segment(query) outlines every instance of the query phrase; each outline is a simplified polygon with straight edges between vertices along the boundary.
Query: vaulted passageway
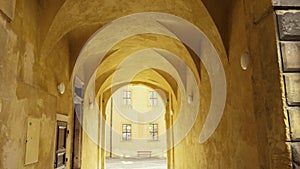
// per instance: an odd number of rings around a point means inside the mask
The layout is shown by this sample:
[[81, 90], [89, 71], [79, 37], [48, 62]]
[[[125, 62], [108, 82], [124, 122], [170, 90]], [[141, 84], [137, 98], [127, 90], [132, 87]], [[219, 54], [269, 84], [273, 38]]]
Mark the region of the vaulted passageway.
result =
[[[299, 32], [294, 23], [298, 23], [299, 9], [300, 4], [294, 1], [276, 0], [246, 0], [242, 1], [232, 0], [221, 2], [214, 0], [166, 0], [162, 1], [80, 0], [17, 0], [6, 1], [0, 0], [0, 84], [0, 169], [45, 168], [105, 169], [123, 167], [157, 168], [161, 166], [168, 169], [196, 169], [200, 168], [217, 169], [298, 169], [299, 165], [299, 92], [297, 85], [299, 70]], [[285, 29], [285, 24], [291, 25], [290, 29]]]
[[[204, 67], [201, 69], [205, 70], [210, 81], [202, 82], [207, 84], [202, 90], [211, 91], [211, 99], [207, 98], [203, 101], [211, 103], [207, 119], [201, 132], [199, 142], [204, 142], [212, 135], [218, 124], [222, 116], [226, 99], [226, 82], [224, 69], [217, 51], [205, 34], [194, 25], [183, 19], [172, 15], [152, 12], [153, 13], [140, 13], [127, 16], [114, 21], [98, 31], [92, 36], [81, 51], [74, 68], [74, 76], [82, 80], [86, 85], [83, 105], [95, 105], [96, 108], [89, 106], [85, 106], [83, 110], [84, 117], [83, 122], [83, 127], [88, 137], [83, 136], [83, 140], [89, 140], [94, 142], [99, 147], [94, 147], [95, 158], [85, 157], [85, 150], [90, 156], [92, 147], [83, 144], [83, 165], [95, 165], [104, 167], [104, 158], [105, 154], [102, 149], [108, 151], [107, 143], [105, 133], [110, 130], [100, 128], [107, 128], [107, 117], [105, 113], [110, 95], [115, 92], [118, 88], [130, 83], [139, 83], [150, 84], [149, 87], [156, 86], [155, 90], [165, 91], [163, 101], [168, 109], [162, 117], [166, 118], [166, 131], [161, 133], [158, 137], [168, 142], [165, 146], [161, 147], [160, 151], [167, 153], [168, 161], [170, 166], [174, 165], [171, 161], [172, 156], [174, 159], [174, 146], [180, 143], [189, 132], [196, 121], [200, 105], [200, 78], [199, 73], [202, 71], [198, 65], [202, 61]], [[137, 153], [144, 152], [143, 147], [151, 146], [144, 142], [138, 139], [136, 143], [132, 141]], [[126, 117], [135, 117], [131, 121], [139, 123], [143, 123], [143, 118], [133, 112], [136, 111], [134, 107]], [[118, 111], [121, 115], [128, 110], [124, 108]], [[172, 115], [174, 118], [172, 124], [168, 121]], [[121, 149], [122, 142], [120, 142], [118, 147], [115, 151]], [[120, 155], [120, 152], [115, 152], [111, 149], [113, 154]], [[155, 119], [151, 119], [148, 123], [153, 123]], [[100, 113], [101, 118], [97, 120], [95, 117], [99, 116]], [[120, 100], [120, 96], [113, 99]], [[106, 72], [112, 72], [111, 75]], [[103, 80], [97, 80], [98, 77]], [[114, 106], [120, 106], [120, 103]], [[155, 152], [152, 148], [151, 152]]]

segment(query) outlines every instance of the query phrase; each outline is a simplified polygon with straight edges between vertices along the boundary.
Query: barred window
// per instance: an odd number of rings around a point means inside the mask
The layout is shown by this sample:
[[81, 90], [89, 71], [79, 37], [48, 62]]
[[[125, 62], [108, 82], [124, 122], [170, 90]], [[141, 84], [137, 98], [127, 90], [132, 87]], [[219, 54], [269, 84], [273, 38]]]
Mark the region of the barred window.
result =
[[150, 140], [153, 141], [157, 141], [158, 139], [158, 124], [156, 123], [152, 124], [149, 125], [150, 135]]
[[124, 91], [123, 95], [124, 105], [131, 105], [131, 91]]
[[150, 105], [151, 106], [156, 106], [157, 104], [157, 93], [154, 91], [150, 91], [149, 95]]
[[131, 139], [131, 135], [132, 129], [131, 124], [123, 124], [122, 127], [122, 140], [125, 141], [130, 141]]

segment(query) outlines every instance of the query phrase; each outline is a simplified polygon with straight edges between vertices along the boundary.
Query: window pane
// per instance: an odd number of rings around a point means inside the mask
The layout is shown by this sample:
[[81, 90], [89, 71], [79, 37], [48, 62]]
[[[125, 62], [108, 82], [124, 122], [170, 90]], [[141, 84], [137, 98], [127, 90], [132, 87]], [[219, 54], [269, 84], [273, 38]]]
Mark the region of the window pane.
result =
[[156, 106], [157, 104], [157, 99], [153, 99], [153, 106]]
[[154, 141], [158, 140], [158, 124], [156, 123], [154, 124], [150, 124], [149, 126], [150, 136], [150, 140]]
[[125, 98], [131, 98], [131, 92], [129, 91], [124, 91], [123, 96]]
[[131, 103], [131, 91], [124, 91], [123, 94], [123, 100], [125, 105], [130, 105]]
[[125, 141], [131, 140], [131, 128], [132, 130], [131, 124], [123, 124], [122, 127], [122, 140]]
[[126, 140], [127, 136], [126, 133], [123, 133], [122, 136], [122, 140]]
[[149, 96], [150, 102], [150, 106], [156, 106], [157, 104], [157, 93], [154, 91], [150, 91]]
[[131, 140], [131, 133], [128, 133], [127, 138], [127, 140]]
[[155, 91], [151, 91], [150, 94], [150, 98], [157, 98], [157, 95]]

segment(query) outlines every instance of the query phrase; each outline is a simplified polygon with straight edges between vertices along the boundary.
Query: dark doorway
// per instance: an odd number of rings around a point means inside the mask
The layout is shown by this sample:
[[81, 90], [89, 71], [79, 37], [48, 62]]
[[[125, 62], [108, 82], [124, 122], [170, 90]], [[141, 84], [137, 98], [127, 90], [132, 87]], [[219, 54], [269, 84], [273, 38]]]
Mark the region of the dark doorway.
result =
[[[72, 155], [73, 161], [72, 168], [75, 169], [80, 169], [81, 167], [81, 163], [82, 145], [82, 128], [81, 124], [82, 116], [79, 111], [76, 114], [76, 110], [74, 112], [74, 125], [73, 146], [73, 157]], [[75, 105], [75, 108], [76, 109], [80, 109], [78, 108], [76, 108], [77, 106], [80, 107], [79, 105]]]
[[79, 169], [81, 168], [82, 152], [82, 130], [83, 110], [83, 92], [84, 94], [83, 87], [83, 83], [79, 78], [75, 77], [74, 94], [74, 125], [73, 132], [74, 130], [73, 139], [73, 146], [72, 165], [72, 169]]

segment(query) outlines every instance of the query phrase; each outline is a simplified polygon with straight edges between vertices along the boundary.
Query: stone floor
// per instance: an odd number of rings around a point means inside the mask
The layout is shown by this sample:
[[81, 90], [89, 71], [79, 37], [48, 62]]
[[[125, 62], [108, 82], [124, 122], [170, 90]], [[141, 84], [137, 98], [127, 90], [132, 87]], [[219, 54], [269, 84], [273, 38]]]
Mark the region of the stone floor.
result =
[[140, 159], [136, 158], [107, 158], [106, 161], [106, 169], [167, 169], [167, 163], [165, 158], [144, 158]]

